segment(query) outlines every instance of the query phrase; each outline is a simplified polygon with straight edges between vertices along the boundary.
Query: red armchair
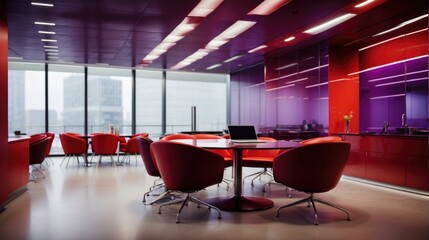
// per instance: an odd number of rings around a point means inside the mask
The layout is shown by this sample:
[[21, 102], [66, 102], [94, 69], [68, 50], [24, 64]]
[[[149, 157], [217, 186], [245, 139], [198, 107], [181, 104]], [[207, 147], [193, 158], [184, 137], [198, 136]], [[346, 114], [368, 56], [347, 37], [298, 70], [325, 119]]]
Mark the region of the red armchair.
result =
[[335, 208], [345, 212], [347, 215], [347, 220], [351, 221], [349, 212], [343, 208], [314, 197], [314, 193], [321, 193], [329, 191], [335, 187], [341, 178], [350, 150], [350, 143], [346, 142], [325, 142], [321, 143], [309, 144], [286, 151], [275, 158], [273, 164], [273, 172], [275, 181], [298, 191], [308, 193], [309, 197], [283, 206], [278, 208], [275, 214], [277, 218], [281, 209], [303, 203], [307, 203], [313, 207], [314, 213], [314, 224], [318, 225], [318, 214], [316, 210], [315, 201]]
[[29, 173], [32, 178], [29, 179], [36, 181], [37, 181], [37, 177], [34, 173], [33, 175], [33, 170], [37, 170], [38, 172], [42, 173], [44, 179], [46, 175], [45, 173], [41, 168], [41, 164], [42, 164], [45, 158], [45, 154], [49, 140], [48, 137], [46, 137], [38, 140], [39, 141], [34, 141], [30, 143], [29, 148], [29, 164], [31, 168]]
[[67, 165], [68, 167], [69, 162], [72, 157], [76, 157], [76, 161], [79, 165], [79, 156], [83, 156], [84, 158], [87, 153], [87, 145], [86, 141], [77, 134], [64, 133], [60, 133], [59, 135], [61, 144], [65, 155], [60, 166], [64, 163], [65, 159], [68, 159], [66, 167]]
[[123, 141], [121, 137], [119, 137], [120, 147], [120, 152], [126, 153], [122, 159], [121, 162], [122, 163], [130, 162], [130, 158], [132, 154], [133, 155], [136, 157], [136, 164], [137, 162], [137, 156], [139, 153], [139, 148], [137, 140], [137, 137], [143, 137], [147, 138], [149, 134], [147, 133], [138, 133], [140, 134], [135, 134], [131, 136], [131, 138], [127, 141], [123, 142]]
[[177, 215], [176, 219], [176, 223], [180, 223], [180, 214], [184, 207], [191, 201], [214, 209], [218, 211], [218, 218], [221, 219], [221, 213], [219, 209], [191, 195], [191, 193], [198, 191], [221, 182], [223, 178], [224, 164], [224, 159], [219, 155], [204, 149], [190, 145], [167, 141], [159, 141], [151, 144], [150, 148], [164, 182], [167, 190], [186, 193], [186, 197], [171, 201], [160, 205], [158, 213], [161, 214], [161, 207], [179, 202], [183, 202]]
[[111, 163], [113, 166], [114, 162], [113, 155], [117, 154], [118, 144], [119, 139], [117, 135], [106, 133], [98, 133], [92, 136], [92, 138], [92, 158], [94, 155], [99, 155], [99, 161], [97, 162], [101, 163], [102, 157], [103, 156], [109, 156], [111, 160]]
[[[244, 167], [258, 168], [262, 168], [264, 170], [249, 175], [243, 178], [244, 179], [249, 177], [254, 176], [251, 182], [251, 185], [254, 186], [254, 180], [259, 177], [263, 175], [268, 175], [273, 177], [273, 174], [267, 169], [272, 168], [273, 161], [275, 157], [280, 153], [278, 149], [268, 150], [248, 150], [243, 152], [243, 156], [242, 165]], [[277, 141], [276, 139], [268, 137], [260, 137], [257, 139], [268, 141]]]

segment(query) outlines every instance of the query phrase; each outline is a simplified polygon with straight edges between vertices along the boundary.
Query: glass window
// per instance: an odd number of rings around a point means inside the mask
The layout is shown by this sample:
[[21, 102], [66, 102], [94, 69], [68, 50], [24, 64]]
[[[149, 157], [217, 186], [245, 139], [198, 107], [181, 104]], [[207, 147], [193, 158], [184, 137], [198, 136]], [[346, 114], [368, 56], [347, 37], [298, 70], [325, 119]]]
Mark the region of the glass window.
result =
[[88, 133], [99, 132], [109, 132], [109, 127], [112, 126], [119, 131], [120, 134], [131, 134], [132, 104], [131, 106], [132, 97], [131, 93], [132, 89], [131, 85], [132, 81], [131, 72], [129, 69], [103, 68], [97, 67], [88, 67]]
[[8, 124], [9, 134], [13, 134], [14, 130], [18, 130], [29, 135], [37, 133], [45, 132], [45, 79], [44, 64], [28, 63], [18, 63], [10, 62], [8, 68]]
[[84, 115], [84, 92], [85, 86], [84, 66], [48, 65], [48, 102], [49, 132], [54, 132], [57, 136], [54, 140], [51, 150], [51, 154], [59, 154], [63, 153], [59, 139], [58, 134], [64, 132], [72, 132], [84, 134]]
[[226, 128], [227, 122], [227, 83], [228, 75], [224, 74], [210, 74], [196, 73], [174, 72], [167, 72], [166, 93], [167, 98], [166, 103], [166, 122], [166, 133], [173, 133], [191, 130], [191, 107], [196, 105], [196, 131], [220, 131]]
[[162, 71], [137, 70], [136, 73], [136, 132], [139, 133], [144, 132], [149, 133], [149, 137], [154, 139], [158, 139], [162, 134]]

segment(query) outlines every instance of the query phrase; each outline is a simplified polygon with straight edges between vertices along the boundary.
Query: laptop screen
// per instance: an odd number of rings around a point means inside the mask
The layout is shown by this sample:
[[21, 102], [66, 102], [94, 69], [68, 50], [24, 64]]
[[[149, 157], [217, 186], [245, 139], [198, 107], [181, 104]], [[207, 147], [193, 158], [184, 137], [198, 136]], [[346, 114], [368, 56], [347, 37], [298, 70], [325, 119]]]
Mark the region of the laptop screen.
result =
[[228, 128], [229, 133], [231, 140], [236, 140], [253, 139], [257, 139], [256, 131], [254, 126], [252, 125], [229, 125]]

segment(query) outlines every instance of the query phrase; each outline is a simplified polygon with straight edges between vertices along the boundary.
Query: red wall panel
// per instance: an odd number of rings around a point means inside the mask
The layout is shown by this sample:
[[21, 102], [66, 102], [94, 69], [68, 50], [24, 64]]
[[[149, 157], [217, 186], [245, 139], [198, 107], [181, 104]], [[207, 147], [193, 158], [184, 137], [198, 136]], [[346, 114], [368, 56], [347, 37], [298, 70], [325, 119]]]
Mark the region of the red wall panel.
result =
[[329, 51], [329, 71], [328, 76], [329, 84], [328, 88], [329, 96], [329, 133], [335, 133], [344, 132], [345, 128], [345, 122], [343, 117], [351, 111], [353, 112], [353, 117], [350, 123], [350, 132], [359, 132], [359, 79], [356, 75], [351, 77], [347, 74], [358, 71], [358, 51], [354, 48], [340, 47], [338, 48], [331, 48]]
[[382, 65], [407, 59], [428, 54], [428, 31], [424, 31], [419, 33], [408, 35], [373, 47], [360, 52], [360, 70]]
[[[7, 167], [8, 157], [7, 153], [8, 145], [8, 109], [8, 89], [7, 85], [8, 79], [8, 71], [7, 73], [8, 65], [7, 59], [8, 53], [8, 33], [7, 26], [5, 22], [6, 16], [6, 11], [1, 11], [0, 22], [0, 204], [6, 200], [7, 196]], [[5, 4], [0, 4], [0, 7], [4, 7]]]

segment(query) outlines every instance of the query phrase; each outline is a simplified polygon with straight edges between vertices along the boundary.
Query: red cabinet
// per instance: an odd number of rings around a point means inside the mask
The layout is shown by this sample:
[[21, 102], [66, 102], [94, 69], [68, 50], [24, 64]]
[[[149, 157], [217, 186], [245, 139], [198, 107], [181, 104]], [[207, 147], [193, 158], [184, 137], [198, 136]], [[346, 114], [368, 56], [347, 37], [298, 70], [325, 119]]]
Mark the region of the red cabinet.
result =
[[352, 146], [347, 165], [344, 171], [345, 176], [346, 175], [393, 185], [421, 190], [429, 191], [429, 158], [428, 137], [423, 137], [384, 135], [342, 135], [343, 139], [350, 142]]
[[24, 138], [9, 139], [7, 148], [8, 156], [5, 161], [7, 167], [2, 177], [2, 188], [0, 189], [2, 198], [0, 200], [0, 212], [6, 203], [12, 200], [20, 194], [26, 191], [26, 187], [29, 180], [29, 138], [23, 137]]

